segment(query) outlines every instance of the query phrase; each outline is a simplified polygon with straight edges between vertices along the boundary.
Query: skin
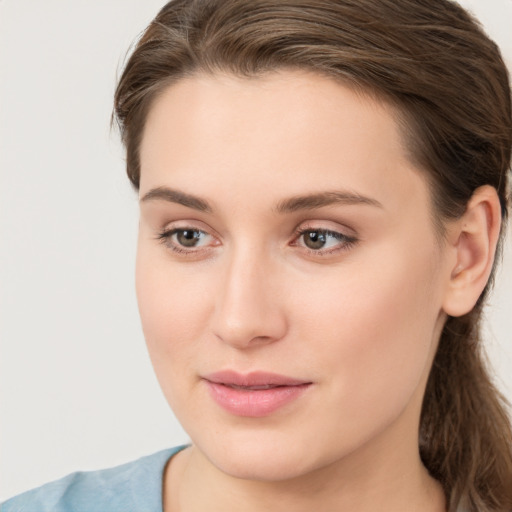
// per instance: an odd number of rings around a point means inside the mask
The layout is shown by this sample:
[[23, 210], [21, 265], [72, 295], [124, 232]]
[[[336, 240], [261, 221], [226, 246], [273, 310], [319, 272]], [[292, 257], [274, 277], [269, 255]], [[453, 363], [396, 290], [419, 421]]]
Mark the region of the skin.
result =
[[[460, 226], [440, 244], [433, 224], [429, 190], [423, 173], [408, 161], [392, 108], [324, 77], [300, 71], [283, 71], [252, 79], [223, 75], [199, 75], [173, 83], [155, 102], [149, 114], [141, 146], [140, 223], [137, 263], [137, 292], [143, 328], [152, 361], [164, 395], [194, 444], [173, 458], [164, 476], [164, 511], [266, 510], [441, 511], [446, 509], [440, 485], [430, 477], [419, 459], [417, 433], [424, 389], [447, 310], [457, 306], [453, 275], [461, 272], [459, 257]], [[301, 397], [270, 415], [260, 418], [244, 418], [227, 413], [212, 400], [201, 376], [227, 368], [246, 373], [257, 370], [273, 372], [313, 383]], [[318, 207], [279, 211], [288, 199], [329, 190], [367, 197], [370, 202], [344, 201]], [[328, 234], [324, 249], [307, 248], [303, 230], [321, 230], [342, 234], [336, 238]], [[198, 246], [185, 248], [174, 229], [197, 230]], [[160, 193], [163, 187], [200, 199], [199, 204], [183, 200], [183, 195]], [[469, 241], [465, 247], [468, 266], [473, 253]]]

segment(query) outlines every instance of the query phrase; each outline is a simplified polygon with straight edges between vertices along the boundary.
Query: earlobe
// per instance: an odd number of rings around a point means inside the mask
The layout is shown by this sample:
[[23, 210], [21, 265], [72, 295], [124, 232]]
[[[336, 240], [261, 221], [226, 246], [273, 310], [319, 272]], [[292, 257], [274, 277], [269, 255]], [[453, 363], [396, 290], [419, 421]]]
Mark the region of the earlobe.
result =
[[487, 185], [481, 187], [476, 190], [468, 203], [465, 213], [454, 225], [454, 232], [452, 233], [453, 247], [456, 262], [453, 266], [443, 304], [443, 311], [450, 316], [461, 316], [471, 311], [485, 287], [492, 271], [501, 224], [501, 211], [500, 202], [496, 190], [491, 186]]

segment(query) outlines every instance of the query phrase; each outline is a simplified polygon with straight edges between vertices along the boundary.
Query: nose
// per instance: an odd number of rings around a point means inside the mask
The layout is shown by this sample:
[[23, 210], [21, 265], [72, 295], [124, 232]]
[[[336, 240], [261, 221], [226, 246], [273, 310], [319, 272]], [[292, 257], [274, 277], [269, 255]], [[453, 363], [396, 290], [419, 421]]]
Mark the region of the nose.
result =
[[220, 281], [219, 292], [216, 301], [213, 317], [212, 329], [215, 336], [224, 342], [236, 348], [241, 349], [268, 344], [283, 338], [287, 330], [287, 323], [282, 296], [279, 289], [279, 270], [267, 260], [247, 250], [246, 254], [233, 254], [219, 277]]

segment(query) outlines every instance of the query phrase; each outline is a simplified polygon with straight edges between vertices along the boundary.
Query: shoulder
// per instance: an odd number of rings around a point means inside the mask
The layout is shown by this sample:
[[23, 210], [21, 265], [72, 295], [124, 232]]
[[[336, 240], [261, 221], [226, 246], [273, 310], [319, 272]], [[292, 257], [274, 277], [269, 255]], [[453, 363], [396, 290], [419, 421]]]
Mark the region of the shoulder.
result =
[[185, 446], [181, 446], [162, 451], [116, 467], [95, 471], [73, 473], [65, 477], [14, 497], [1, 504], [1, 512], [96, 512], [101, 511], [118, 512], [161, 512], [162, 476], [167, 461]]

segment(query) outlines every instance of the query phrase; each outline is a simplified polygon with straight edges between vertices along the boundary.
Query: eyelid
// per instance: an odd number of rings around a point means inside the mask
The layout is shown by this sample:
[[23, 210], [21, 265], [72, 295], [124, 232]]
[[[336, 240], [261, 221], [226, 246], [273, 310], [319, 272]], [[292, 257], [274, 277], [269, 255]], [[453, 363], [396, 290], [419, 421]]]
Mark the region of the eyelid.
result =
[[178, 218], [155, 224], [155, 228], [161, 233], [168, 232], [175, 230], [191, 230], [203, 232], [217, 239], [221, 238], [220, 234], [213, 228], [210, 225], [199, 219], [191, 217], [193, 218]]
[[297, 233], [308, 231], [324, 231], [338, 233], [348, 238], [352, 237], [357, 238], [357, 235], [355, 230], [347, 225], [337, 221], [333, 221], [319, 218], [319, 219], [304, 220], [299, 223], [294, 230]]

